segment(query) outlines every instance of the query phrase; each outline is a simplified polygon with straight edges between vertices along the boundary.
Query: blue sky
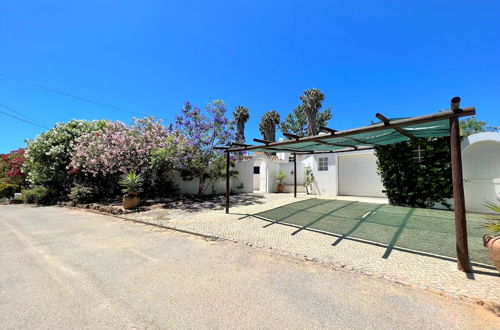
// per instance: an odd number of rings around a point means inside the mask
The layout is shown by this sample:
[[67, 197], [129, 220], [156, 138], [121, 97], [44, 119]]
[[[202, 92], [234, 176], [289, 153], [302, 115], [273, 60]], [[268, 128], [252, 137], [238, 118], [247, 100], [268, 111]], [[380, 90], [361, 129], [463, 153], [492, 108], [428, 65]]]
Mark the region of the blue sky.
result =
[[[33, 1], [0, 0], [0, 73], [22, 79], [107, 104], [171, 120], [187, 100], [201, 106], [214, 99], [223, 99], [231, 111], [237, 105], [248, 106], [251, 117], [246, 129], [247, 141], [259, 136], [257, 126], [262, 112], [276, 109], [283, 118], [299, 103], [299, 97], [305, 89], [318, 88], [327, 96], [324, 105], [332, 107], [334, 116], [329, 126], [338, 130], [368, 125], [378, 111], [390, 117], [422, 115], [446, 108], [452, 96], [462, 96], [462, 106], [476, 105], [478, 118], [500, 127], [500, 1], [241, 1]], [[0, 76], [0, 103], [24, 114], [26, 118], [44, 126], [71, 119], [109, 119], [130, 122], [131, 114], [79, 101]], [[0, 114], [0, 153], [24, 146], [24, 138], [32, 138], [44, 130]]]

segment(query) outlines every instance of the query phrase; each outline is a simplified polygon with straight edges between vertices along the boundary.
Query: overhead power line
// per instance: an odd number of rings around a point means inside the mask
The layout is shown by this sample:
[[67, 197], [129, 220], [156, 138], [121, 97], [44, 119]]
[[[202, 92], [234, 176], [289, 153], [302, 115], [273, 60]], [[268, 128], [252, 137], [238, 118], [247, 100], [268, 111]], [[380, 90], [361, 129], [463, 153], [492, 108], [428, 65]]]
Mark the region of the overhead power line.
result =
[[[19, 117], [11, 114], [7, 112], [0, 110], [0, 113], [22, 122], [26, 123], [45, 129], [50, 129], [47, 127], [39, 124]], [[11, 108], [6, 106], [2, 104], [0, 104], [1, 107], [8, 109], [12, 111]]]
[[5, 105], [0, 104], [0, 106], [1, 106], [6, 109], [10, 111], [18, 114], [24, 117], [25, 119], [33, 121], [35, 119], [31, 118], [25, 114], [13, 109], [12, 108]]
[[58, 94], [62, 95], [82, 101], [93, 104], [121, 111], [146, 117], [148, 115], [138, 112], [115, 106], [106, 104], [101, 102], [90, 99], [72, 94], [49, 87], [35, 83], [22, 79], [1, 73], [0, 75], [10, 79], [14, 80], [36, 87]]

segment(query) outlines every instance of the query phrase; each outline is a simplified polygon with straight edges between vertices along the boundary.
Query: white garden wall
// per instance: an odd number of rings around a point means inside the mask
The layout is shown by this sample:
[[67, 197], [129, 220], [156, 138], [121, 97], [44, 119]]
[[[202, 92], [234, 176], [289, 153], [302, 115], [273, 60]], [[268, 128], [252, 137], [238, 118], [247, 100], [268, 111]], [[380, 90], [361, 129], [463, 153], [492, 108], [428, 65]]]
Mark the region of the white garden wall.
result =
[[474, 212], [492, 212], [483, 205], [487, 201], [495, 203], [500, 203], [500, 133], [486, 132], [472, 135], [464, 139], [461, 146], [462, 150], [463, 173], [465, 196], [466, 210]]

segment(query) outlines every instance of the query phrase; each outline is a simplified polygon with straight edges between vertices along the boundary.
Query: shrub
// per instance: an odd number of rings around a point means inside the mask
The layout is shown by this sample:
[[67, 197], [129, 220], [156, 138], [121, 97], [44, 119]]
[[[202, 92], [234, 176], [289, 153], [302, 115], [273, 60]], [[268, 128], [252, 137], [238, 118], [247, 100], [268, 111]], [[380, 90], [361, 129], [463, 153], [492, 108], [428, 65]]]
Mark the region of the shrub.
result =
[[152, 150], [165, 147], [169, 132], [159, 121], [155, 121], [152, 117], [141, 119], [135, 119], [132, 125], [128, 128], [123, 122], [109, 122], [103, 127], [102, 131], [96, 132], [90, 132], [80, 137], [73, 153], [71, 167], [88, 175], [97, 176], [106, 176], [136, 171], [137, 172], [148, 169]]
[[73, 120], [66, 123], [59, 123], [53, 128], [39, 135], [33, 140], [27, 141], [26, 160], [23, 166], [23, 172], [27, 173], [28, 181], [32, 184], [38, 186], [43, 186], [51, 190], [58, 198], [67, 196], [78, 174], [76, 171], [69, 171], [69, 167], [71, 160], [71, 155], [75, 147], [76, 139], [88, 132], [101, 130], [106, 121], [97, 121]]
[[16, 185], [4, 182], [0, 182], [0, 198], [12, 198], [17, 189], [18, 186]]
[[4, 178], [10, 181], [6, 183], [14, 184], [20, 186], [24, 183], [25, 178], [25, 174], [20, 171], [25, 161], [25, 150], [21, 148], [17, 150], [12, 151], [6, 154], [2, 154], [0, 160], [0, 179]]
[[97, 188], [93, 186], [84, 185], [80, 184], [76, 184], [71, 190], [70, 195], [70, 200], [75, 203], [83, 204], [87, 203], [91, 203], [99, 200], [100, 194]]
[[49, 204], [53, 201], [50, 197], [49, 189], [45, 187], [40, 186], [31, 189], [25, 190], [22, 191], [22, 198], [25, 203], [34, 204], [32, 203], [41, 204]]
[[[452, 185], [449, 140], [448, 138], [417, 139], [395, 144], [375, 147], [375, 153], [377, 157], [377, 166], [390, 203], [395, 205], [425, 207], [431, 207], [438, 203], [448, 206], [446, 199], [452, 197]], [[420, 149], [420, 157], [415, 157], [414, 150]]]
[[9, 200], [9, 204], [22, 204], [23, 202], [23, 201], [22, 197], [17, 197]]

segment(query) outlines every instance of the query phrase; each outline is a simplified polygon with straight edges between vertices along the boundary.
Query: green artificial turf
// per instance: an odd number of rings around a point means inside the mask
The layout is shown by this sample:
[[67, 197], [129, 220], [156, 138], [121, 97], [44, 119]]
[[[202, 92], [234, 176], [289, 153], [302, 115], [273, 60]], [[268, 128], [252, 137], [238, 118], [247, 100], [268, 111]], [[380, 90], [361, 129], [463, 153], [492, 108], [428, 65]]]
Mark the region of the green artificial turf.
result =
[[[343, 239], [352, 238], [360, 239], [387, 245], [387, 250], [382, 257], [389, 257], [393, 247], [397, 247], [449, 257], [456, 258], [455, 243], [454, 212], [449, 211], [403, 207], [388, 205], [336, 200], [318, 199], [307, 199], [256, 214], [256, 216], [280, 223], [296, 226], [297, 228], [293, 235], [300, 235], [301, 230], [315, 230], [333, 234], [337, 237], [332, 238], [333, 245], [339, 244]], [[487, 250], [482, 244], [482, 236], [488, 232], [486, 228], [480, 227], [485, 222], [480, 215], [467, 214], [467, 224], [469, 248], [471, 261], [486, 264], [492, 264]]]

